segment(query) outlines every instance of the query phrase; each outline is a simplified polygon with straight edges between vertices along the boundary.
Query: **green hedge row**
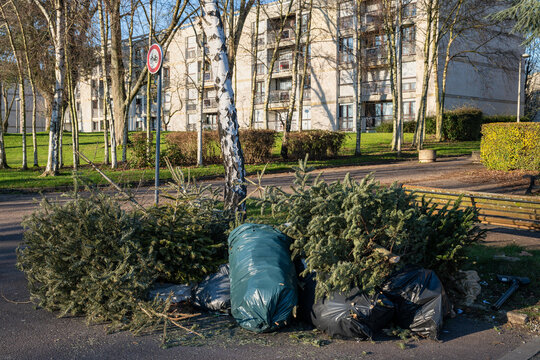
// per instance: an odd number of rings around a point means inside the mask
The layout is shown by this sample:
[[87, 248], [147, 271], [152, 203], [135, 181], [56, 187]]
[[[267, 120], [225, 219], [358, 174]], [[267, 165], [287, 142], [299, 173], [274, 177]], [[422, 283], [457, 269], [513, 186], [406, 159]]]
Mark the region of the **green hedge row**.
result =
[[483, 163], [487, 168], [499, 170], [512, 170], [516, 169], [540, 171], [540, 123], [492, 123], [482, 125], [481, 157]]
[[[516, 115], [483, 115], [482, 111], [476, 108], [467, 107], [463, 107], [454, 110], [445, 112], [442, 125], [442, 136], [443, 140], [461, 141], [468, 140], [479, 140], [481, 136], [481, 128], [483, 124], [491, 123], [512, 122], [516, 121]], [[426, 134], [435, 134], [436, 130], [436, 123], [434, 115], [426, 117]], [[378, 132], [392, 132], [393, 126], [391, 122], [382, 124], [375, 130]], [[413, 133], [415, 130], [416, 122], [404, 122], [404, 133]], [[528, 117], [524, 117], [520, 120], [524, 122], [529, 121]]]
[[[291, 132], [289, 136], [289, 157], [293, 159], [303, 159], [308, 152], [310, 159], [314, 160], [331, 158], [337, 156], [345, 140], [345, 134], [340, 132], [321, 130], [310, 130], [299, 132]], [[246, 129], [240, 131], [240, 140], [246, 163], [251, 164], [268, 162], [272, 157], [272, 151], [275, 145], [278, 133], [274, 130]], [[164, 135], [165, 145], [161, 157], [169, 159], [172, 165], [181, 166], [197, 165], [197, 132], [169, 132]], [[155, 145], [148, 159], [146, 155], [146, 133], [138, 132], [130, 135], [130, 146], [132, 150], [132, 156], [129, 162], [135, 167], [151, 166], [155, 150]], [[203, 131], [203, 164], [218, 164], [222, 163], [219, 136], [217, 131]]]

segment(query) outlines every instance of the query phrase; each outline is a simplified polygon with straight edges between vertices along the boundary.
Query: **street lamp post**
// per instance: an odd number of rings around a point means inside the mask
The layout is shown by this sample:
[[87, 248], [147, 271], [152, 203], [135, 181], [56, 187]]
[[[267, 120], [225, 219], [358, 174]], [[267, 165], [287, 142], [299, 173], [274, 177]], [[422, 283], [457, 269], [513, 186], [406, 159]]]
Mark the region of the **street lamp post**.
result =
[[517, 121], [519, 124], [520, 120], [520, 114], [521, 108], [520, 110], [521, 104], [521, 80], [522, 74], [521, 76], [522, 70], [522, 64], [523, 60], [528, 58], [531, 56], [528, 54], [522, 54], [520, 58], [519, 59], [518, 82], [518, 89], [517, 110]]

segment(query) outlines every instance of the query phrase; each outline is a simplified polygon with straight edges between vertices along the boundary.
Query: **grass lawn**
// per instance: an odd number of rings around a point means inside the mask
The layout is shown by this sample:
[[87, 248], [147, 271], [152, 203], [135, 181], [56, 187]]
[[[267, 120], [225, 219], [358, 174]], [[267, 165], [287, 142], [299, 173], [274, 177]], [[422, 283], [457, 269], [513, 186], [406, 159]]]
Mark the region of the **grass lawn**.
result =
[[[71, 133], [65, 133], [63, 137], [63, 158], [64, 166], [58, 177], [40, 177], [47, 160], [48, 133], [39, 133], [37, 137], [38, 147], [38, 157], [40, 168], [32, 169], [33, 161], [31, 134], [27, 136], [27, 157], [30, 170], [24, 171], [20, 170], [22, 159], [21, 134], [5, 134], [7, 162], [12, 169], [0, 170], [0, 189], [61, 189], [73, 185], [71, 166], [72, 162]], [[368, 164], [369, 163], [402, 160], [416, 158], [416, 150], [411, 148], [412, 134], [405, 134], [405, 145], [401, 157], [397, 157], [395, 153], [390, 151], [391, 133], [370, 133], [362, 134], [362, 156], [354, 156], [356, 137], [354, 133], [348, 133], [339, 158], [317, 161], [311, 161], [310, 164], [317, 167], [325, 167]], [[120, 184], [135, 184], [149, 181], [153, 179], [154, 170], [150, 168], [144, 169], [131, 169], [125, 164], [120, 164], [120, 169], [112, 170], [105, 166], [101, 168], [116, 182]], [[98, 164], [102, 163], [104, 158], [103, 133], [80, 133], [80, 151], [92, 161]], [[469, 155], [471, 151], [479, 149], [479, 141], [444, 143], [437, 143], [428, 137], [425, 148], [437, 149], [438, 156], [448, 156]], [[296, 164], [296, 161], [283, 161], [279, 156], [281, 142], [279, 137], [273, 152], [275, 159], [267, 165], [267, 172], [275, 172], [286, 171]], [[223, 168], [220, 164], [201, 167], [193, 167], [189, 169], [191, 175], [198, 178], [223, 174]], [[103, 178], [81, 160], [80, 176], [95, 184], [107, 184]], [[247, 165], [247, 173], [254, 173], [263, 169], [263, 164]], [[160, 178], [169, 180], [170, 174], [167, 169], [161, 169]], [[118, 158], [121, 159], [121, 148], [118, 148]], [[128, 148], [128, 161], [131, 154]]]

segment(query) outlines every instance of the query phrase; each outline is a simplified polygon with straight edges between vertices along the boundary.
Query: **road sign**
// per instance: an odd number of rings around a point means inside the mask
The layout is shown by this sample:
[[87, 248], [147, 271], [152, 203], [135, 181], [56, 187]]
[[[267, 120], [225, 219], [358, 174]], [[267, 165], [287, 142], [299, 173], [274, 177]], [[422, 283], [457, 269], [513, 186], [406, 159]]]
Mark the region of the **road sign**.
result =
[[158, 78], [157, 95], [157, 103], [156, 146], [155, 169], [155, 204], [158, 205], [159, 199], [159, 182], [160, 148], [161, 111], [161, 103], [162, 81], [162, 76], [161, 69], [163, 61], [163, 52], [161, 46], [158, 44], [154, 44], [150, 46], [147, 56], [147, 65], [148, 71], [152, 74], [157, 74]]
[[160, 69], [162, 65], [163, 59], [163, 52], [161, 46], [158, 44], [154, 44], [150, 46], [147, 56], [147, 65], [148, 71], [152, 74], [153, 74], [157, 73]]

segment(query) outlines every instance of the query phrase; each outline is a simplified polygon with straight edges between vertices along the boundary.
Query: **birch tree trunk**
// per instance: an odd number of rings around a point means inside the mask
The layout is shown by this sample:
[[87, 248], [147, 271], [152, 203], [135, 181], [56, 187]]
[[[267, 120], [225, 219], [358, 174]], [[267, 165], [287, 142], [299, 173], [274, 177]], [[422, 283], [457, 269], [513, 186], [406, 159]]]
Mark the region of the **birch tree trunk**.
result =
[[[149, 71], [147, 75], [146, 100], [146, 159], [149, 164], [152, 155], [151, 152], [152, 139], [151, 141], [151, 120], [152, 116], [151, 109], [151, 102], [152, 98], [151, 93], [151, 75]], [[150, 49], [154, 33], [153, 28], [153, 1], [151, 0], [149, 2], [149, 17], [148, 21], [150, 30], [148, 36], [148, 49]]]
[[298, 52], [300, 47], [300, 43], [302, 23], [302, 8], [301, 6], [297, 13], [296, 18], [295, 44], [293, 50], [292, 60], [293, 62], [292, 77], [292, 81], [291, 92], [289, 96], [289, 101], [287, 115], [283, 133], [283, 137], [281, 149], [281, 155], [284, 159], [288, 159], [288, 146], [289, 134], [291, 130], [292, 121], [296, 100], [296, 96], [298, 81]]
[[219, 123], [218, 121], [221, 147], [225, 171], [224, 205], [227, 210], [245, 212], [245, 201], [246, 193], [244, 159], [239, 139], [239, 133], [236, 108], [233, 100], [234, 98], [228, 61], [225, 37], [218, 7], [217, 0], [200, 0], [203, 11], [203, 27], [208, 40], [209, 56], [212, 61], [212, 67], [215, 78], [215, 85], [217, 92]]
[[362, 123], [361, 108], [361, 103], [362, 95], [361, 91], [362, 77], [362, 67], [361, 44], [361, 35], [360, 33], [361, 29], [360, 18], [362, 2], [358, 1], [356, 4], [354, 11], [354, 18], [355, 26], [354, 37], [356, 65], [354, 71], [354, 83], [355, 103], [354, 107], [355, 111], [356, 135], [355, 152], [355, 156], [361, 156], [361, 138], [364, 127]]
[[0, 12], [5, 21], [4, 25], [16, 63], [19, 92], [19, 119], [16, 119], [20, 124], [22, 136], [22, 170], [27, 170], [26, 137], [26, 114], [25, 83], [24, 85], [25, 80], [23, 72], [23, 66], [21, 57], [19, 52], [15, 45], [12, 31], [2, 6], [0, 6]]
[[[6, 157], [4, 135], [3, 126], [0, 126], [0, 169], [5, 169], [9, 168]], [[0, 98], [0, 119], [1, 121], [2, 109], [2, 102]], [[3, 84], [4, 83], [0, 82], [0, 94], [4, 93], [2, 88]]]
[[253, 51], [253, 60], [254, 68], [252, 80], [250, 110], [249, 127], [252, 128], [254, 127], [255, 100], [256, 96], [257, 74], [258, 62], [258, 50], [259, 42], [258, 44], [259, 34], [260, 10], [260, 0], [257, 0], [256, 11], [255, 28], [254, 41], [252, 37]]
[[396, 87], [398, 99], [397, 100], [397, 122], [396, 133], [395, 142], [396, 140], [395, 149], [399, 157], [400, 153], [401, 155], [403, 136], [403, 102], [402, 79], [402, 17], [403, 14], [402, 3], [403, 0], [398, 0], [397, 16], [396, 37]]
[[424, 65], [422, 80], [421, 96], [417, 111], [415, 131], [413, 138], [412, 146], [417, 146], [417, 150], [421, 150], [423, 146], [424, 116], [423, 110], [426, 106], [430, 75], [431, 71], [430, 58], [432, 43], [432, 37], [434, 29], [433, 18], [433, 0], [428, 0], [426, 4], [426, 34], [423, 46], [423, 67]]
[[29, 52], [26, 33], [25, 28], [23, 25], [21, 17], [15, 2], [12, 2], [13, 7], [18, 21], [21, 32], [21, 37], [23, 45], [23, 49], [25, 56], [26, 64], [26, 68], [28, 75], [28, 80], [30, 84], [32, 93], [32, 135], [33, 157], [33, 166], [38, 167], [37, 137], [36, 134], [36, 118], [37, 106], [36, 100], [37, 96], [34, 77], [31, 69], [29, 57]]
[[[288, 9], [285, 15], [281, 14], [282, 18], [281, 19], [280, 27], [278, 30], [278, 34], [274, 36], [275, 44], [271, 58], [270, 63], [267, 70], [268, 70], [265, 87], [264, 113], [265, 117], [265, 128], [268, 129], [269, 117], [269, 112], [270, 88], [274, 67], [276, 61], [278, 57], [279, 50], [281, 39], [286, 23], [286, 21], [291, 12], [292, 6], [295, 1], [289, 1]], [[267, 33], [270, 31], [267, 27]]]
[[108, 134], [109, 130], [108, 111], [109, 92], [108, 73], [109, 68], [108, 63], [107, 53], [108, 31], [108, 26], [106, 26], [105, 15], [102, 0], [97, 0], [97, 8], [99, 20], [100, 34], [100, 68], [103, 79], [104, 89], [103, 103], [104, 109], [104, 163], [109, 166], [109, 143]]
[[51, 20], [49, 15], [39, 0], [34, 0], [34, 2], [46, 18], [51, 36], [53, 36], [53, 40], [55, 53], [55, 90], [52, 104], [51, 119], [49, 129], [49, 137], [48, 158], [46, 168], [43, 175], [57, 175], [59, 168], [59, 144], [60, 128], [62, 119], [62, 115], [64, 91], [64, 78], [65, 74], [64, 63], [64, 59], [65, 15], [64, 0], [55, 0], [55, 23]]
[[303, 131], [303, 105], [305, 86], [306, 78], [309, 74], [308, 73], [308, 66], [310, 59], [310, 48], [311, 34], [311, 30], [313, 7], [313, 0], [310, 0], [308, 14], [308, 21], [306, 31], [306, 39], [304, 48], [303, 61], [302, 77], [301, 78], [299, 98], [298, 107], [298, 131]]

